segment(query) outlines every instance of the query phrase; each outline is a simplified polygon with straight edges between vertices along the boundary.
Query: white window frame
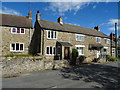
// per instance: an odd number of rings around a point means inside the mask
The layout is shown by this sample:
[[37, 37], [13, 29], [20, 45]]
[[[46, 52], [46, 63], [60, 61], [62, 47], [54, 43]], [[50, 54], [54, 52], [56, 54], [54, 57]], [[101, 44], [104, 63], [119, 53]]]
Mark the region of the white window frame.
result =
[[106, 54], [108, 54], [108, 47], [103, 47], [103, 49], [106, 49]]
[[112, 48], [112, 54], [115, 54], [115, 49]]
[[77, 49], [79, 53], [79, 50], [77, 48], [78, 47], [82, 48], [81, 47], [83, 48], [83, 54], [81, 54], [77, 53], [80, 55], [84, 55], [84, 51], [85, 45], [75, 45], [76, 49]]
[[110, 39], [107, 39], [107, 44], [110, 44]]
[[[106, 44], [110, 44], [110, 39], [106, 38], [104, 38], [104, 43]], [[106, 43], [105, 41], [106, 39]]]
[[[81, 42], [85, 41], [85, 35], [81, 34], [77, 34], [75, 35], [76, 37], [76, 41], [83, 41]], [[83, 40], [78, 40], [77, 36], [78, 38], [78, 36], [83, 37]]]
[[[56, 47], [55, 46], [46, 46], [46, 55], [49, 56], [55, 56], [56, 54]], [[50, 47], [52, 47], [52, 54], [50, 54]], [[47, 47], [49, 48], [49, 54], [47, 54]], [[55, 55], [54, 52], [54, 47], [55, 49]]]
[[[53, 38], [51, 38], [51, 34], [52, 30], [48, 30], [47, 31], [47, 39], [53, 39], [57, 39], [57, 34], [58, 36], [57, 31], [53, 31]], [[48, 36], [48, 32], [50, 31], [50, 38]], [[56, 32], [56, 36], [55, 38], [55, 34]]]
[[[96, 43], [100, 43], [101, 43], [101, 42], [101, 38], [99, 38], [101, 37], [96, 37]], [[98, 42], [97, 41], [98, 38], [100, 39], [100, 41]]]
[[[24, 43], [11, 43], [10, 46], [10, 51], [13, 52], [24, 52]], [[15, 50], [12, 50], [12, 44], [15, 44]], [[19, 44], [19, 50], [16, 50], [16, 44]], [[20, 45], [23, 44], [23, 50], [20, 50]]]
[[[14, 34], [25, 34], [25, 28], [20, 28], [20, 33], [17, 33], [17, 29], [16, 27], [12, 27], [11, 29], [11, 33]], [[21, 33], [21, 29], [24, 29], [24, 33]], [[16, 30], [16, 32], [13, 32], [13, 28], [15, 28]]]

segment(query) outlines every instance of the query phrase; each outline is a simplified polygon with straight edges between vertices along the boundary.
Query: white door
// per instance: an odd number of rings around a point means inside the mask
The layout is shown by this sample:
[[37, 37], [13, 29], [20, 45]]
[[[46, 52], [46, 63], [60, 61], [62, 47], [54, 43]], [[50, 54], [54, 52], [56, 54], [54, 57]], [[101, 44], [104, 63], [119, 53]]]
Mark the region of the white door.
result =
[[101, 57], [100, 56], [100, 50], [97, 50], [97, 58]]

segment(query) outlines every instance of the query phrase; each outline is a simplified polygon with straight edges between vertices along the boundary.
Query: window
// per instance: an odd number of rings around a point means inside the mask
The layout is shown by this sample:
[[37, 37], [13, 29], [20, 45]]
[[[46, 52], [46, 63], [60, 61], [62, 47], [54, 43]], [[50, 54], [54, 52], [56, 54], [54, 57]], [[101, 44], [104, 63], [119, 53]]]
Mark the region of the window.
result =
[[18, 52], [16, 51], [20, 52], [18, 51], [24, 51], [24, 44], [22, 43], [13, 43], [11, 44], [10, 45], [10, 51], [13, 51]]
[[110, 44], [110, 39], [105, 38], [104, 40], [105, 44]]
[[99, 43], [101, 42], [101, 38], [100, 37], [96, 37], [96, 42]]
[[12, 28], [11, 31], [11, 33], [16, 33], [16, 28]]
[[84, 41], [84, 35], [78, 34], [76, 34], [76, 41]]
[[11, 28], [11, 33], [14, 34], [25, 34], [25, 29], [23, 28]]
[[112, 49], [112, 53], [114, 54], [115, 53], [115, 49]]
[[17, 28], [17, 33], [20, 33], [20, 28]]
[[75, 45], [77, 50], [78, 50], [78, 54], [80, 55], [84, 55], [84, 47], [86, 46], [82, 45]]
[[57, 39], [57, 32], [55, 31], [49, 31], [51, 30], [47, 31], [47, 38], [50, 39]]
[[46, 55], [55, 55], [56, 53], [56, 49], [53, 45], [53, 47], [51, 46], [47, 46], [46, 49]]
[[22, 27], [21, 29], [21, 33], [25, 33], [25, 31]]

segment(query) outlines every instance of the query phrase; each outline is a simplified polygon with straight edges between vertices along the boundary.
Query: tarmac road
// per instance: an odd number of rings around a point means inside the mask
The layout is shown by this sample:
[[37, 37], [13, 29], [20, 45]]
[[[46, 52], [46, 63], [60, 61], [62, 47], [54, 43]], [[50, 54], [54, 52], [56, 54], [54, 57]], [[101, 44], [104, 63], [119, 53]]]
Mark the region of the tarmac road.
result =
[[111, 63], [97, 64], [83, 65], [78, 68], [66, 68], [59, 70], [53, 70], [39, 71], [28, 73], [23, 74], [19, 77], [9, 78], [3, 78], [2, 84], [2, 88], [46, 88], [48, 90], [54, 88], [119, 88], [120, 85], [118, 85], [120, 80], [120, 73], [119, 75], [120, 68], [118, 62], [113, 62]]

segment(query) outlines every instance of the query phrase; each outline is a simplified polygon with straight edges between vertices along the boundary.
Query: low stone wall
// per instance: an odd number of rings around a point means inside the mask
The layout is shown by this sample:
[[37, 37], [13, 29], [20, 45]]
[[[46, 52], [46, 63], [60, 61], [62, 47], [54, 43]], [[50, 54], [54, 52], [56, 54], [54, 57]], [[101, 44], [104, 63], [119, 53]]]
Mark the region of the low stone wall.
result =
[[20, 73], [35, 71], [50, 69], [59, 69], [63, 67], [68, 67], [68, 62], [65, 60], [59, 60], [55, 61], [51, 60], [44, 60], [46, 59], [42, 60], [39, 60], [39, 57], [34, 58], [32, 57], [28, 57], [26, 58], [6, 58], [2, 59], [2, 77], [13, 77], [19, 75], [20, 75]]

